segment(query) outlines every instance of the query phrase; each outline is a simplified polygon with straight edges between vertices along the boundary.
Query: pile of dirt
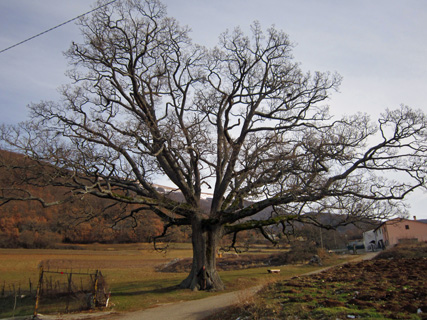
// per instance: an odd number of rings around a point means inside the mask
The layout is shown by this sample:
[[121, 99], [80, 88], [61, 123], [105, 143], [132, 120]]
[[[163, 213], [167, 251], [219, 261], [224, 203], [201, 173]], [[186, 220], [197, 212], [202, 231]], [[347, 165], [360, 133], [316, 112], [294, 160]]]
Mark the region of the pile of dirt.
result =
[[391, 248], [381, 252], [376, 256], [376, 259], [395, 259], [404, 258], [408, 259], [417, 258], [427, 258], [427, 243], [415, 243], [413, 244], [399, 244]]

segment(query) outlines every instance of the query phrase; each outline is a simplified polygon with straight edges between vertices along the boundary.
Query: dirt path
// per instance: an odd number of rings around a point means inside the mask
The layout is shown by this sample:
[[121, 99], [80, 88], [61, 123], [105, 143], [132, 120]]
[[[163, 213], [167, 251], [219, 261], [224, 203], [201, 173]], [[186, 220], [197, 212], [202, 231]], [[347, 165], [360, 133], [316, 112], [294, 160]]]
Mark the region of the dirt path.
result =
[[162, 319], [185, 320], [200, 320], [221, 310], [233, 304], [237, 303], [240, 299], [246, 295], [253, 295], [262, 287], [254, 287], [244, 291], [244, 293], [240, 292], [234, 292], [218, 295], [203, 299], [163, 305], [158, 307], [141, 311], [117, 315], [112, 315], [107, 319], [116, 320], [157, 320]]
[[257, 292], [262, 286], [253, 287], [243, 291], [232, 292], [218, 295], [198, 300], [187, 301], [160, 305], [156, 307], [139, 311], [124, 313], [117, 313], [113, 312], [105, 313], [81, 314], [56, 316], [52, 315], [39, 315], [38, 319], [43, 320], [118, 320], [164, 320], [168, 319], [179, 320], [197, 320], [202, 319], [227, 307], [238, 302], [241, 298], [251, 296]]
[[[238, 302], [241, 299], [249, 297], [259, 291], [262, 286], [257, 286], [242, 291], [232, 292], [209, 297], [204, 299], [181, 302], [161, 305], [157, 307], [144, 310], [126, 313], [111, 313], [93, 314], [89, 316], [88, 314], [74, 315], [65, 315], [61, 317], [55, 316], [42, 316], [38, 319], [49, 320], [81, 320], [85, 319], [132, 320], [161, 320], [165, 319], [182, 320], [200, 320]], [[350, 262], [372, 259], [378, 252], [370, 253], [359, 255]], [[319, 273], [332, 267], [327, 267], [303, 275]]]

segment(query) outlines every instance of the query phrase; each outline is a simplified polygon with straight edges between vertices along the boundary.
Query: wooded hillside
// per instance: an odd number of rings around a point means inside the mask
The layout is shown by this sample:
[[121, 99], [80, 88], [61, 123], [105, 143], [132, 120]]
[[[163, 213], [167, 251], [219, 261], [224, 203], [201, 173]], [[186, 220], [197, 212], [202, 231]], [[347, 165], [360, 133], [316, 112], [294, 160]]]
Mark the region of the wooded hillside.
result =
[[[25, 247], [30, 248], [51, 247], [60, 242], [72, 243], [111, 242], [139, 242], [148, 241], [154, 236], [159, 235], [162, 231], [162, 224], [159, 218], [147, 210], [140, 212], [131, 220], [121, 220], [122, 216], [132, 209], [123, 205], [115, 205], [107, 200], [86, 196], [82, 198], [75, 198], [70, 202], [44, 208], [42, 203], [36, 200], [26, 201], [12, 201], [5, 203], [0, 203], [0, 247]], [[21, 155], [5, 151], [0, 151], [0, 188], [3, 193], [7, 192], [15, 194], [17, 198], [25, 196], [19, 189], [29, 190], [33, 196], [41, 197], [47, 202], [65, 198], [71, 196], [71, 190], [63, 187], [43, 186], [43, 175], [37, 175], [43, 170], [48, 170], [48, 166], [44, 166], [34, 161], [32, 176], [22, 170], [23, 164], [27, 164], [32, 161]], [[178, 240], [186, 240], [189, 236], [179, 230], [175, 230], [174, 235]]]

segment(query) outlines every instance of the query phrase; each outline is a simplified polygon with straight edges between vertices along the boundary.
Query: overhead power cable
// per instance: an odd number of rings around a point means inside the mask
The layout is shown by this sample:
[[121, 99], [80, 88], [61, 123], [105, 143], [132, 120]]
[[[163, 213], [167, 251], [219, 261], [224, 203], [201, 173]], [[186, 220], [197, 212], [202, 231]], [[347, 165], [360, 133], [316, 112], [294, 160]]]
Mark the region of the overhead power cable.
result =
[[87, 12], [69, 20], [62, 23], [58, 25], [40, 33], [33, 36], [24, 40], [4, 49], [0, 50], [0, 54], [6, 51], [18, 46], [35, 38], [47, 33], [60, 27], [93, 12], [111, 4], [117, 1], [118, 0], [114, 0], [107, 3]]

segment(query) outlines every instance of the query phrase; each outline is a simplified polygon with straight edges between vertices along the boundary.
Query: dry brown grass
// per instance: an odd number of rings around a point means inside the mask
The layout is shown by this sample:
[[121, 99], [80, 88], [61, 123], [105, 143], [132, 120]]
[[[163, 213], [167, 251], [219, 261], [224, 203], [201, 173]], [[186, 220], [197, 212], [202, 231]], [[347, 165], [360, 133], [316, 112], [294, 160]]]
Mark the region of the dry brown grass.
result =
[[[169, 273], [157, 272], [156, 269], [176, 258], [184, 259], [192, 256], [191, 244], [177, 245], [171, 245], [170, 250], [164, 253], [159, 253], [153, 250], [152, 245], [148, 244], [116, 245], [97, 245], [72, 246], [81, 250], [52, 249], [47, 250], [25, 249], [0, 249], [0, 286], [3, 282], [10, 283], [20, 283], [22, 288], [28, 286], [29, 278], [36, 284], [38, 273], [38, 266], [41, 262], [47, 269], [72, 269], [74, 272], [100, 270], [106, 278], [107, 283], [112, 291], [111, 301], [116, 311], [124, 310], [128, 311], [146, 308], [161, 303], [198, 299], [218, 293], [200, 291], [195, 293], [190, 290], [181, 290], [176, 286], [187, 276], [186, 272]], [[267, 273], [268, 267], [222, 271], [221, 276], [227, 288], [226, 292], [238, 290], [303, 273], [317, 269], [312, 266], [293, 265], [291, 266], [281, 267], [282, 271], [279, 275], [272, 275]], [[260, 255], [267, 253], [272, 254], [278, 250], [267, 250], [263, 252], [258, 248]]]
[[[11, 288], [19, 288], [23, 291], [29, 290], [31, 281], [33, 293], [37, 285], [38, 279], [38, 266], [42, 264], [45, 270], [55, 271], [92, 272], [99, 269], [105, 277], [108, 285], [113, 292], [112, 301], [116, 310], [133, 310], [146, 307], [163, 299], [170, 300], [165, 294], [178, 284], [184, 278], [186, 274], [162, 274], [155, 271], [156, 267], [178, 257], [183, 258], [191, 256], [192, 252], [190, 245], [178, 245], [163, 253], [159, 253], [153, 250], [152, 245], [148, 244], [126, 245], [99, 245], [74, 246], [81, 250], [70, 250], [60, 249], [56, 250], [20, 249], [0, 249], [0, 287]], [[0, 309], [0, 319], [2, 314]]]
[[[178, 257], [187, 257], [191, 255], [191, 249], [187, 248], [172, 249], [166, 253], [159, 253], [155, 251], [147, 244], [129, 246], [105, 246], [101, 245], [89, 246], [82, 246], [84, 250], [48, 250], [26, 249], [0, 249], [0, 283], [14, 284], [20, 284], [23, 289], [29, 285], [29, 278], [33, 283], [37, 283], [38, 271], [38, 267], [41, 263], [45, 269], [53, 270], [58, 269], [64, 269], [76, 271], [101, 270], [107, 277], [110, 284], [113, 288], [136, 281], [147, 280], [151, 281], [168, 278], [168, 275], [160, 274], [155, 271], [156, 267], [166, 263], [172, 259]], [[183, 277], [183, 275], [175, 275], [171, 278], [179, 277]]]

